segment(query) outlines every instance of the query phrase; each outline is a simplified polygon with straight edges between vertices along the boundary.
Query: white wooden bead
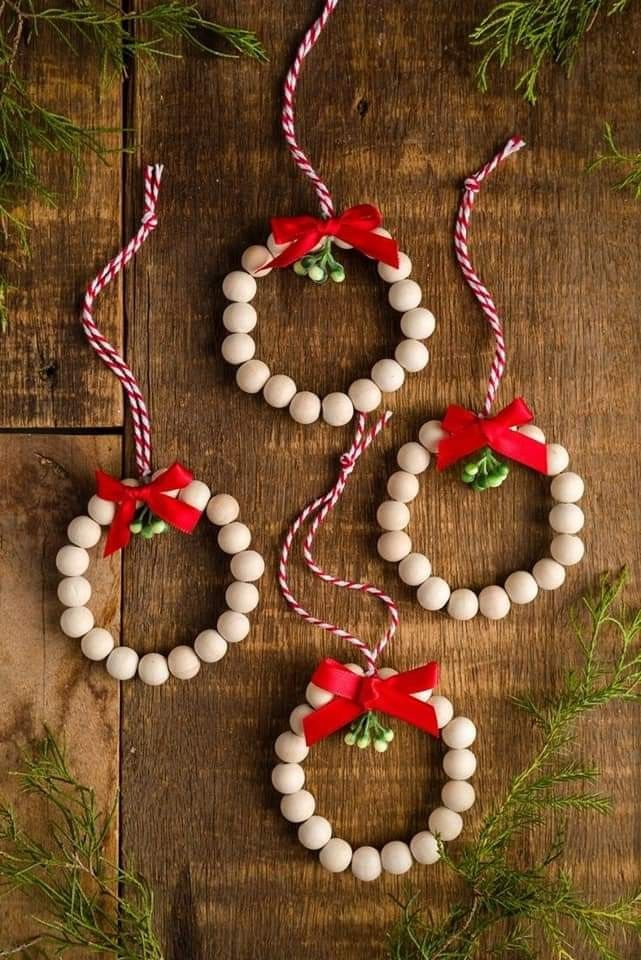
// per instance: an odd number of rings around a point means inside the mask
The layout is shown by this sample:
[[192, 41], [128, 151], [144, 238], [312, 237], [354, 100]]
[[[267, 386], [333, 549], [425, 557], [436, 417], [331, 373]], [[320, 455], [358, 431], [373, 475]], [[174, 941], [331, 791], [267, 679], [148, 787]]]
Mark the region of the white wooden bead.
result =
[[538, 586], [536, 581], [532, 574], [526, 571], [515, 571], [507, 577], [504, 586], [506, 592], [512, 603], [521, 604], [525, 604], [534, 600], [538, 593]]
[[274, 408], [281, 409], [288, 406], [296, 393], [296, 385], [294, 380], [289, 376], [282, 374], [277, 374], [270, 377], [265, 384], [263, 388], [263, 395], [267, 403]]
[[[177, 489], [162, 492], [164, 496], [170, 497], [173, 499], [177, 499], [180, 492], [180, 488], [175, 488]], [[164, 468], [160, 468], [152, 473], [152, 480], [154, 480], [165, 473], [166, 473], [167, 469], [166, 467]]]
[[565, 568], [555, 560], [548, 558], [544, 558], [535, 563], [532, 573], [539, 587], [544, 590], [553, 590], [557, 589], [564, 583], [566, 576]]
[[88, 580], [81, 576], [75, 576], [73, 577], [68, 577], [60, 581], [57, 591], [57, 595], [60, 602], [67, 607], [74, 607], [86, 605], [91, 597], [92, 589]]
[[245, 550], [250, 546], [251, 540], [251, 533], [248, 527], [240, 521], [233, 521], [226, 524], [219, 529], [217, 539], [219, 547], [227, 554], [235, 554]]
[[399, 575], [401, 580], [405, 583], [411, 586], [419, 586], [427, 580], [431, 573], [431, 564], [428, 558], [423, 554], [414, 552], [405, 557], [399, 564]]
[[479, 608], [479, 601], [477, 595], [471, 590], [467, 588], [459, 588], [451, 593], [447, 609], [449, 616], [456, 620], [463, 621], [469, 620], [476, 616]]
[[197, 636], [194, 642], [194, 650], [201, 661], [208, 663], [214, 663], [220, 661], [226, 654], [228, 647], [227, 642], [217, 630], [207, 629], [200, 632]]
[[55, 561], [57, 569], [63, 576], [70, 577], [80, 576], [88, 569], [90, 559], [89, 555], [84, 548], [72, 545], [66, 545], [58, 550]]
[[197, 675], [201, 667], [201, 662], [193, 648], [187, 645], [178, 645], [169, 652], [167, 659], [168, 667], [172, 675], [178, 679], [185, 680], [191, 679]]
[[403, 252], [399, 252], [398, 256], [399, 262], [399, 267], [393, 267], [381, 261], [378, 262], [377, 271], [380, 277], [386, 282], [390, 283], [395, 283], [406, 279], [410, 276], [412, 268], [412, 263], [409, 257]]
[[362, 846], [355, 850], [352, 857], [351, 868], [353, 876], [358, 880], [365, 882], [370, 882], [378, 878], [382, 871], [382, 867], [381, 856], [376, 848], [369, 846]]
[[389, 531], [384, 533], [378, 538], [377, 549], [380, 556], [385, 560], [389, 562], [398, 562], [410, 553], [412, 545], [411, 540], [405, 532], [401, 531]]
[[67, 536], [71, 544], [87, 549], [91, 548], [97, 544], [100, 538], [102, 532], [99, 524], [88, 516], [78, 516], [69, 523], [67, 530]]
[[263, 277], [267, 275], [272, 271], [271, 267], [264, 268], [264, 264], [272, 258], [269, 250], [266, 246], [258, 245], [252, 245], [243, 252], [241, 259], [241, 265], [245, 271], [255, 277]]
[[453, 749], [462, 749], [470, 747], [476, 738], [477, 732], [475, 724], [468, 718], [459, 716], [452, 719], [442, 730], [442, 738], [444, 743], [449, 747]]
[[277, 256], [289, 247], [290, 243], [280, 244], [276, 242], [272, 233], [270, 233], [266, 241], [266, 245], [273, 257]]
[[570, 566], [575, 564], [581, 560], [584, 554], [585, 550], [583, 542], [579, 537], [568, 534], [557, 534], [553, 539], [550, 546], [550, 551], [553, 558], [564, 566]]
[[436, 836], [440, 837], [441, 841], [446, 842], [452, 841], [459, 836], [463, 828], [463, 821], [460, 814], [445, 807], [437, 807], [429, 816], [428, 823], [430, 831]]
[[476, 771], [477, 765], [476, 755], [470, 750], [466, 748], [448, 750], [443, 757], [443, 769], [447, 777], [453, 780], [466, 780], [473, 776]]
[[245, 614], [251, 612], [258, 606], [259, 600], [259, 592], [253, 583], [239, 581], [235, 581], [227, 587], [225, 594], [225, 601], [228, 607], [233, 611]]
[[148, 653], [141, 657], [138, 666], [138, 675], [145, 684], [152, 686], [158, 686], [163, 684], [168, 680], [170, 675], [167, 660], [163, 655], [156, 653]]
[[405, 843], [401, 841], [390, 841], [384, 845], [381, 851], [381, 861], [383, 869], [388, 873], [394, 875], [398, 875], [406, 873], [411, 867], [413, 863], [411, 852], [409, 846]]
[[391, 239], [392, 235], [390, 231], [380, 225], [371, 232], [375, 234], [384, 237]]
[[225, 337], [221, 346], [221, 351], [224, 358], [228, 363], [235, 365], [239, 365], [253, 358], [256, 349], [254, 340], [249, 334], [243, 333], [233, 333]]
[[416, 476], [405, 471], [397, 471], [390, 476], [387, 483], [387, 492], [392, 499], [405, 503], [409, 502], [415, 498], [419, 490], [419, 482]]
[[228, 300], [239, 302], [248, 302], [253, 299], [257, 290], [256, 280], [251, 275], [244, 271], [237, 270], [231, 272], [224, 278], [222, 287], [224, 295]]
[[436, 714], [437, 722], [439, 730], [443, 729], [452, 719], [454, 712], [453, 706], [448, 699], [440, 695], [435, 695], [431, 697], [430, 703]]
[[273, 786], [279, 793], [286, 794], [292, 794], [298, 791], [304, 786], [305, 780], [305, 774], [302, 766], [296, 763], [279, 763], [273, 768], [271, 777]]
[[257, 323], [257, 313], [254, 307], [249, 303], [233, 302], [228, 304], [223, 313], [223, 326], [231, 333], [250, 333], [255, 327]]
[[391, 307], [397, 311], [403, 313], [419, 306], [422, 298], [422, 290], [418, 283], [409, 279], [403, 279], [391, 285], [388, 292], [388, 300]]
[[228, 494], [219, 494], [212, 497], [207, 507], [206, 513], [209, 520], [214, 524], [221, 527], [235, 521], [239, 515], [240, 509], [238, 502], [234, 497]]
[[390, 677], [398, 674], [398, 671], [393, 668], [389, 667], [383, 667], [377, 670], [379, 678], [386, 679]]
[[87, 659], [98, 662], [106, 659], [114, 648], [114, 639], [110, 632], [103, 628], [95, 627], [82, 637], [81, 644], [81, 648], [82, 652]]
[[378, 524], [382, 529], [390, 531], [398, 531], [404, 529], [408, 524], [410, 520], [410, 512], [406, 505], [399, 501], [389, 500], [384, 502], [379, 506], [376, 516]]
[[72, 638], [80, 638], [94, 627], [94, 617], [92, 612], [85, 606], [79, 606], [77, 607], [70, 607], [64, 610], [60, 618], [60, 628], [65, 635]]
[[353, 404], [350, 398], [347, 394], [340, 392], [334, 392], [326, 395], [322, 402], [322, 413], [324, 421], [331, 426], [341, 426], [350, 422], [354, 415], [354, 409]]
[[479, 608], [482, 615], [491, 620], [498, 620], [504, 618], [509, 612], [511, 606], [509, 596], [504, 588], [497, 585], [491, 585], [482, 589], [479, 595]]
[[265, 563], [263, 558], [256, 550], [246, 550], [236, 554], [232, 557], [230, 565], [231, 572], [237, 581], [251, 582], [259, 580], [263, 575], [265, 568]]
[[581, 477], [572, 472], [560, 473], [551, 481], [550, 491], [552, 496], [557, 502], [573, 503], [581, 499], [584, 493], [584, 483]]
[[403, 385], [405, 378], [405, 372], [402, 366], [395, 360], [389, 358], [385, 358], [376, 362], [372, 368], [371, 373], [372, 380], [383, 393], [395, 392]]
[[545, 443], [545, 434], [539, 427], [532, 423], [518, 427], [518, 432], [523, 435], [540, 443]]
[[441, 421], [435, 420], [431, 420], [424, 423], [419, 430], [419, 441], [426, 449], [432, 453], [436, 453], [441, 440], [448, 436], [447, 432], [442, 427]]
[[245, 614], [231, 610], [227, 610], [218, 617], [216, 629], [228, 643], [235, 643], [240, 642], [246, 638], [250, 630], [250, 622]]
[[305, 696], [309, 704], [316, 709], [321, 707], [333, 700], [333, 695], [327, 691], [311, 682], [307, 686]]
[[211, 496], [211, 492], [209, 488], [204, 482], [197, 480], [193, 480], [185, 487], [181, 489], [178, 495], [179, 500], [193, 507], [201, 512], [203, 512], [207, 506]]
[[309, 752], [309, 748], [306, 743], [305, 738], [297, 735], [290, 731], [285, 731], [279, 735], [275, 743], [275, 751], [278, 758], [284, 762], [291, 763], [299, 763], [306, 759]]
[[306, 822], [302, 823], [298, 829], [298, 839], [302, 846], [310, 850], [319, 850], [325, 846], [331, 838], [332, 832], [332, 827], [328, 820], [322, 816], [314, 815], [309, 818]]
[[348, 250], [353, 249], [352, 245], [339, 238], [333, 237], [333, 243], [339, 248], [344, 250]]
[[417, 372], [423, 369], [429, 363], [429, 352], [426, 346], [422, 342], [411, 339], [404, 339], [396, 347], [394, 356], [398, 363], [408, 372]]
[[115, 679], [123, 681], [132, 679], [136, 674], [138, 666], [139, 657], [136, 651], [126, 646], [119, 646], [114, 648], [107, 658], [106, 667], [107, 672]]
[[421, 831], [414, 836], [410, 842], [410, 849], [413, 856], [416, 861], [421, 864], [428, 865], [436, 863], [440, 858], [437, 840], [430, 831]]
[[115, 515], [116, 505], [115, 503], [104, 499], [95, 494], [89, 501], [87, 511], [90, 517], [102, 526], [110, 525]]
[[573, 503], [557, 503], [551, 510], [549, 514], [549, 522], [552, 529], [557, 533], [572, 534], [576, 534], [583, 528], [585, 519], [582, 509], [577, 505]]
[[382, 398], [380, 389], [371, 379], [363, 378], [355, 381], [351, 384], [348, 390], [348, 394], [356, 410], [364, 413], [371, 412], [380, 405]]
[[244, 392], [251, 394], [257, 394], [264, 388], [270, 377], [271, 373], [269, 367], [261, 360], [254, 358], [244, 363], [237, 369], [235, 378], [238, 387]]
[[562, 446], [558, 444], [547, 444], [547, 476], [555, 476], [567, 469], [570, 459], [568, 451]]
[[314, 712], [312, 707], [305, 703], [294, 708], [290, 714], [289, 721], [292, 732], [300, 736], [304, 736], [303, 720], [307, 716]]
[[342, 872], [348, 868], [350, 864], [352, 856], [352, 847], [344, 840], [333, 836], [321, 850], [319, 856], [319, 860], [322, 866], [328, 871], [334, 873]]
[[421, 340], [429, 338], [434, 332], [436, 321], [432, 312], [426, 308], [418, 307], [404, 313], [400, 321], [401, 330], [405, 337], [414, 340]]
[[442, 609], [448, 602], [450, 598], [450, 586], [443, 578], [430, 576], [420, 585], [417, 591], [417, 599], [420, 605], [425, 609], [432, 611], [436, 611]]
[[401, 446], [397, 455], [397, 462], [399, 467], [405, 471], [417, 475], [425, 471], [429, 465], [430, 461], [430, 454], [420, 443], [414, 442], [408, 442]]
[[289, 411], [291, 416], [294, 421], [300, 424], [309, 424], [317, 421], [320, 415], [321, 405], [320, 399], [315, 393], [308, 391], [302, 391], [295, 394], [289, 405]]
[[360, 676], [364, 676], [365, 672], [364, 668], [360, 664], [356, 663], [345, 663], [344, 665], [346, 669], [355, 674]]
[[475, 791], [473, 786], [464, 780], [449, 780], [443, 787], [441, 793], [441, 798], [443, 805], [452, 811], [459, 813], [465, 812], [473, 807], [476, 797]]
[[303, 789], [291, 794], [286, 794], [282, 796], [280, 804], [281, 813], [286, 820], [293, 823], [300, 823], [309, 819], [314, 812], [315, 806], [315, 800], [312, 794], [308, 791]]

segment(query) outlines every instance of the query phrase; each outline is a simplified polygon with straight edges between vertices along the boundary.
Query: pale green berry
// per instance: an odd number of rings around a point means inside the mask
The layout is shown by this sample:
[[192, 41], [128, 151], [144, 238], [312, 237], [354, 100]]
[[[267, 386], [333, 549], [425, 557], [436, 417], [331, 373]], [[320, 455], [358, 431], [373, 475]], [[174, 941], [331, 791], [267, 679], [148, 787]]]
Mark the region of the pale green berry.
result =
[[157, 519], [152, 522], [151, 527], [153, 534], [159, 534], [164, 533], [167, 529], [167, 525], [165, 521], [161, 519]]
[[356, 742], [356, 735], [352, 732], [348, 732], [344, 737], [344, 742], [349, 746], [353, 746]]
[[326, 279], [326, 274], [322, 267], [318, 265], [314, 265], [309, 269], [308, 274], [309, 278], [314, 282], [319, 283]]
[[370, 744], [370, 738], [367, 736], [361, 736], [356, 740], [356, 744], [358, 748], [363, 749], [367, 748]]
[[293, 269], [296, 275], [301, 276], [307, 276], [307, 269], [301, 260], [294, 262]]
[[389, 743], [393, 741], [395, 735], [393, 730], [391, 729], [387, 729], [384, 734], [384, 737], [385, 741]]
[[388, 750], [388, 744], [385, 739], [376, 739], [374, 742], [374, 747], [376, 751], [382, 753]]
[[146, 525], [141, 529], [141, 534], [144, 539], [151, 539], [154, 534], [151, 525]]
[[136, 520], [132, 522], [129, 526], [129, 528], [132, 534], [140, 534], [143, 528], [142, 522]]
[[337, 283], [342, 283], [345, 279], [345, 270], [339, 265], [330, 271], [330, 276], [331, 280]]

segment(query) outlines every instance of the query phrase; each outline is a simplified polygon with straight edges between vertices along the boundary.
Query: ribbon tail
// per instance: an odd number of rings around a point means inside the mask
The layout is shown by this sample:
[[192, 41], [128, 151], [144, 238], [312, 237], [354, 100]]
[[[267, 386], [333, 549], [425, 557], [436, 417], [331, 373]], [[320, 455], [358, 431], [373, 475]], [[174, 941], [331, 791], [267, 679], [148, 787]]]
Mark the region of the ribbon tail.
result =
[[303, 723], [304, 733], [307, 745], [311, 746], [315, 743], [329, 736], [351, 722], [364, 712], [356, 703], [340, 698], [336, 699], [316, 710], [304, 718]]
[[201, 518], [202, 512], [196, 508], [182, 501], [172, 498], [161, 492], [154, 489], [149, 491], [147, 502], [151, 512], [172, 526], [186, 534], [192, 533]]
[[503, 431], [494, 438], [491, 444], [493, 450], [513, 461], [517, 462], [542, 474], [547, 474], [547, 445], [515, 431], [507, 429]]
[[128, 500], [121, 503], [118, 507], [115, 515], [108, 532], [103, 556], [106, 558], [127, 546], [131, 538], [131, 533], [129, 526], [134, 517], [136, 509], [136, 502], [133, 500]]
[[352, 226], [348, 223], [341, 223], [334, 234], [338, 238], [350, 244], [366, 255], [384, 263], [394, 268], [399, 268], [399, 254], [397, 242], [390, 238]]
[[392, 688], [385, 692], [385, 697], [381, 700], [380, 711], [403, 721], [435, 737], [439, 737], [439, 729], [435, 710], [428, 702], [424, 703]]

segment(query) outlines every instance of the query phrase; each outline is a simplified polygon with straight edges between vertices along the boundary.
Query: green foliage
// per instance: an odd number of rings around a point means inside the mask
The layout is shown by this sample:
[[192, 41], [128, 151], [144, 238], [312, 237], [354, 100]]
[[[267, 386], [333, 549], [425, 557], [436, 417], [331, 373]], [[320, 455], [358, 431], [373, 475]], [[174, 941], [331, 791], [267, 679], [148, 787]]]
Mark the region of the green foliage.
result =
[[46, 735], [26, 758], [19, 775], [23, 792], [40, 797], [51, 816], [47, 844], [35, 839], [21, 828], [14, 809], [5, 803], [0, 804], [0, 892], [21, 891], [33, 899], [39, 933], [24, 944], [0, 949], [0, 958], [33, 956], [34, 948], [43, 956], [59, 956], [72, 947], [83, 948], [86, 954], [99, 954], [119, 960], [162, 960], [162, 952], [152, 928], [153, 897], [143, 877], [110, 863], [107, 848], [114, 812], [98, 809], [93, 791], [77, 781], [69, 769], [62, 751], [48, 730]]
[[496, 62], [502, 68], [522, 57], [525, 64], [515, 86], [532, 105], [536, 100], [539, 75], [544, 65], [551, 61], [559, 64], [569, 72], [587, 33], [598, 18], [622, 12], [631, 0], [500, 0], [471, 34], [471, 43], [484, 51], [477, 70], [477, 80], [481, 90], [487, 91], [489, 69]]
[[641, 153], [631, 154], [624, 154], [616, 145], [612, 128], [606, 122], [603, 136], [605, 148], [588, 166], [588, 170], [592, 171], [606, 164], [614, 165], [623, 171], [622, 177], [613, 184], [614, 189], [621, 190], [630, 190], [636, 199], [641, 198]]
[[[442, 860], [464, 885], [465, 893], [442, 920], [427, 919], [417, 910], [416, 897], [404, 905], [400, 921], [388, 936], [388, 956], [394, 960], [480, 960], [490, 957], [535, 960], [540, 942], [555, 960], [577, 960], [589, 952], [602, 960], [616, 960], [620, 956], [612, 942], [622, 932], [641, 941], [641, 892], [637, 891], [609, 905], [592, 904], [574, 886], [571, 877], [558, 865], [564, 849], [565, 827], [568, 814], [591, 811], [602, 814], [610, 812], [610, 799], [592, 788], [599, 771], [576, 758], [576, 725], [588, 712], [613, 702], [638, 702], [641, 696], [641, 610], [633, 613], [615, 608], [626, 577], [604, 580], [598, 596], [583, 600], [584, 616], [574, 624], [582, 656], [581, 668], [568, 674], [558, 696], [540, 705], [525, 696], [513, 701], [531, 719], [538, 745], [528, 765], [513, 778], [504, 797], [483, 819], [476, 838], [464, 845], [455, 859], [441, 847]], [[523, 856], [538, 836], [543, 851], [523, 866]], [[552, 841], [542, 842], [548, 826], [553, 825]]]

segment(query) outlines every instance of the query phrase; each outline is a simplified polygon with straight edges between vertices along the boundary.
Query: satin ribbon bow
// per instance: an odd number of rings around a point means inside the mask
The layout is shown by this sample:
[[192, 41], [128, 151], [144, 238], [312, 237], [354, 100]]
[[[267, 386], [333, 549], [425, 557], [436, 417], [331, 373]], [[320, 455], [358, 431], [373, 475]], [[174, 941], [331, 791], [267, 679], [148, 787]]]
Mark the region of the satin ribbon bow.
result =
[[348, 209], [338, 216], [325, 219], [304, 215], [293, 217], [276, 217], [271, 219], [271, 227], [274, 240], [279, 244], [290, 244], [288, 248], [264, 265], [270, 267], [285, 267], [298, 260], [311, 250], [325, 237], [335, 237], [344, 241], [368, 256], [385, 263], [395, 268], [399, 266], [398, 244], [392, 239], [372, 232], [382, 224], [382, 217], [377, 208], [369, 204], [362, 204]]
[[437, 469], [442, 470], [470, 454], [484, 447], [489, 447], [494, 451], [543, 474], [547, 473], [547, 445], [509, 428], [530, 423], [533, 419], [533, 413], [522, 398], [517, 398], [495, 416], [485, 418], [460, 406], [450, 405], [447, 409], [441, 425], [449, 435], [439, 442], [437, 456]]
[[353, 673], [342, 664], [329, 658], [322, 661], [316, 669], [311, 679], [314, 684], [335, 695], [335, 699], [304, 717], [303, 725], [306, 742], [310, 746], [350, 723], [364, 713], [373, 710], [398, 718], [436, 737], [439, 731], [435, 710], [431, 705], [415, 699], [410, 695], [436, 686], [438, 678], [438, 665], [434, 662], [384, 679], [378, 676], [361, 676]]
[[96, 470], [96, 492], [99, 497], [117, 504], [116, 512], [108, 533], [104, 555], [105, 557], [125, 547], [131, 539], [130, 523], [134, 520], [137, 509], [137, 503], [141, 502], [148, 506], [153, 514], [184, 533], [192, 533], [200, 518], [202, 512], [186, 503], [167, 495], [167, 492], [185, 488], [193, 479], [192, 472], [177, 462], [148, 483], [138, 486], [129, 486], [100, 470]]

